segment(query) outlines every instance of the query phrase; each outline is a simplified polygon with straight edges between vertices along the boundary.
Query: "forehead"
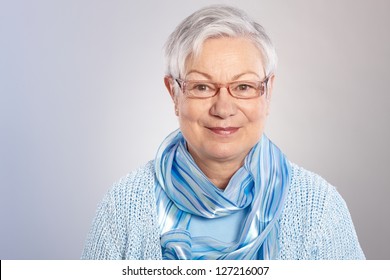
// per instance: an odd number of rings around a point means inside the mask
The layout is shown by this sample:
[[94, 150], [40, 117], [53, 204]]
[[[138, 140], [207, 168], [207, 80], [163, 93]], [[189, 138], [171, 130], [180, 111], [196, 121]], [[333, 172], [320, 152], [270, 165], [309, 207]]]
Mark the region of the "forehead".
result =
[[192, 55], [187, 59], [185, 67], [185, 75], [189, 74], [192, 72], [201, 72], [217, 78], [227, 79], [231, 76], [247, 72], [252, 72], [256, 73], [260, 76], [263, 76], [264, 70], [264, 66], [261, 52], [253, 42], [246, 38], [238, 37], [239, 38], [225, 37], [218, 38], [213, 38], [205, 40], [200, 50], [197, 55]]

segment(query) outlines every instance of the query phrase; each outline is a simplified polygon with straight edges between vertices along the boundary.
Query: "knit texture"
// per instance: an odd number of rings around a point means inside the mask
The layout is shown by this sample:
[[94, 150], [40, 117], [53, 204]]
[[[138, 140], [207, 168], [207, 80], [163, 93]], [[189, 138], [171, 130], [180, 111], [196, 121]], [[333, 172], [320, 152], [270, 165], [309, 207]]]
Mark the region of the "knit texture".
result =
[[[292, 163], [292, 176], [288, 196], [280, 220], [280, 251], [278, 259], [292, 260], [303, 259], [365, 259], [364, 255], [359, 244], [355, 230], [346, 204], [335, 188], [319, 176]], [[157, 220], [156, 204], [154, 191], [155, 183], [153, 160], [144, 166], [132, 172], [123, 178], [110, 189], [99, 206], [85, 245], [81, 259], [136, 259], [140, 260], [161, 259], [161, 250], [159, 228]]]

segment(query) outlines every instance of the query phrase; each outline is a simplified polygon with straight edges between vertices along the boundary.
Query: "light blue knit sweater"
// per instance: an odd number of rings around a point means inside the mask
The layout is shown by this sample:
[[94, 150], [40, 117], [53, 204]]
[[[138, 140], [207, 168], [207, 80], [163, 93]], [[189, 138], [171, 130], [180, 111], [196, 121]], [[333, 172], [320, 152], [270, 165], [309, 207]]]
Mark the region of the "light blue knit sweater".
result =
[[[280, 249], [279, 259], [361, 259], [365, 258], [358, 241], [357, 236], [349, 212], [345, 203], [334, 187], [319, 176], [304, 169], [292, 164], [292, 175], [290, 187], [287, 199], [280, 221]], [[137, 259], [141, 260], [154, 259], [161, 259], [161, 252], [159, 230], [157, 219], [154, 189], [154, 169], [153, 160], [147, 164], [123, 178], [110, 189], [98, 209], [82, 255], [82, 259]]]

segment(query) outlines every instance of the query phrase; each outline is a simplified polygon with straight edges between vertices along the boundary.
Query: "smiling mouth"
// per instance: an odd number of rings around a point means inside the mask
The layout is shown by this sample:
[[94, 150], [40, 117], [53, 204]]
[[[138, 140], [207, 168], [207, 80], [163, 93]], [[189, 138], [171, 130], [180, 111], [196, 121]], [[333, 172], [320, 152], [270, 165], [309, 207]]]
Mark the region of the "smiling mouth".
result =
[[239, 127], [207, 127], [209, 130], [218, 135], [223, 136], [227, 136], [231, 135], [235, 133], [239, 130]]

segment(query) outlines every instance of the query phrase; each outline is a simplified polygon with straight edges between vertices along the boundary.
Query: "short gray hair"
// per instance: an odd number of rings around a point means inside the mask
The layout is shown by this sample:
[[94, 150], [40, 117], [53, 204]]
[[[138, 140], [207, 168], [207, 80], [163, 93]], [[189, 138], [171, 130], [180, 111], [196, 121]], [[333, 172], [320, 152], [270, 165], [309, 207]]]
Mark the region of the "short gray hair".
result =
[[165, 45], [166, 75], [178, 78], [184, 75], [186, 59], [191, 55], [195, 56], [199, 54], [204, 41], [210, 38], [227, 37], [245, 37], [252, 41], [259, 49], [263, 57], [264, 69], [267, 76], [271, 74], [275, 71], [277, 62], [277, 56], [273, 45], [270, 39], [261, 25], [254, 21], [243, 11], [237, 8], [225, 5], [213, 5], [201, 9], [195, 12], [183, 20], [169, 37]]

